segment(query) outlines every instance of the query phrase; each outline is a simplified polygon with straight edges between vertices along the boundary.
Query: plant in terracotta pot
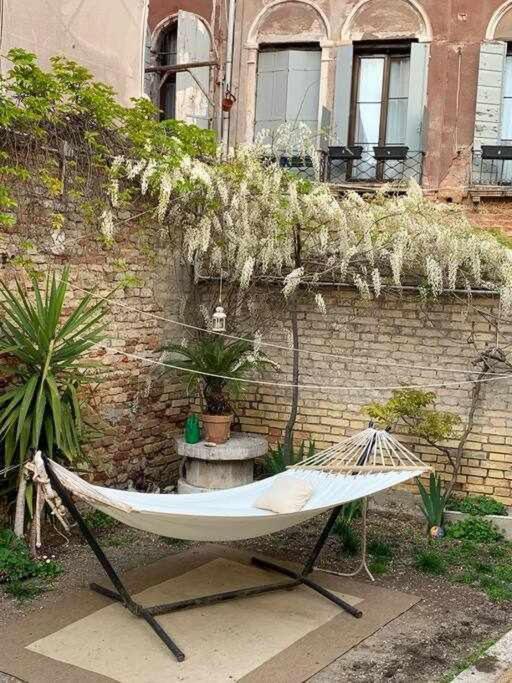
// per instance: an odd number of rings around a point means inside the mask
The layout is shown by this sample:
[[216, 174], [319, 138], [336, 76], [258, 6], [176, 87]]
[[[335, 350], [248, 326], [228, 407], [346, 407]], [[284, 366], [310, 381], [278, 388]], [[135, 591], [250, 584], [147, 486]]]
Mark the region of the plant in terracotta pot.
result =
[[231, 401], [239, 396], [245, 384], [240, 381], [255, 373], [259, 373], [268, 368], [277, 366], [263, 352], [256, 350], [252, 342], [243, 340], [227, 340], [223, 337], [212, 334], [208, 334], [198, 339], [191, 341], [187, 345], [170, 343], [163, 348], [168, 354], [165, 360], [181, 371], [182, 379], [190, 392], [197, 391], [202, 407], [202, 418], [205, 440], [217, 444], [225, 443], [229, 438], [233, 414]]

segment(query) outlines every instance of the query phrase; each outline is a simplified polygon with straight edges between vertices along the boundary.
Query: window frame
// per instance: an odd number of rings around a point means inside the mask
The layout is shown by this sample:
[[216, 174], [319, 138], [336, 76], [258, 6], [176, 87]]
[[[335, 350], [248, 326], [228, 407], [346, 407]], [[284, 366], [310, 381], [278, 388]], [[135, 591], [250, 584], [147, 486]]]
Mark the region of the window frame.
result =
[[[178, 29], [178, 19], [174, 18], [161, 30], [158, 40], [156, 54], [156, 63], [160, 66], [169, 66], [176, 65], [178, 57], [177, 51]], [[160, 113], [160, 120], [163, 120], [176, 118], [176, 72], [167, 72], [160, 76], [158, 83], [158, 102]], [[165, 107], [166, 95], [168, 91], [174, 85], [174, 99], [172, 116], [167, 112]], [[161, 48], [171, 33], [173, 33], [176, 47], [175, 52], [163, 52]], [[164, 55], [174, 55], [174, 59], [165, 59]]]
[[[361, 59], [384, 59], [381, 98], [381, 105], [379, 125], [379, 138], [374, 145], [379, 146], [386, 145], [389, 105], [389, 92], [391, 68], [392, 62], [410, 56], [412, 40], [385, 43], [387, 42], [362, 42], [354, 45], [354, 50], [352, 76], [349, 127], [348, 139], [350, 145], [363, 144], [355, 140], [357, 124], [357, 113], [360, 79]], [[378, 161], [376, 165], [376, 180], [381, 182], [384, 178], [385, 162]], [[352, 176], [352, 162], [347, 172]], [[397, 145], [399, 143], [391, 143]]]

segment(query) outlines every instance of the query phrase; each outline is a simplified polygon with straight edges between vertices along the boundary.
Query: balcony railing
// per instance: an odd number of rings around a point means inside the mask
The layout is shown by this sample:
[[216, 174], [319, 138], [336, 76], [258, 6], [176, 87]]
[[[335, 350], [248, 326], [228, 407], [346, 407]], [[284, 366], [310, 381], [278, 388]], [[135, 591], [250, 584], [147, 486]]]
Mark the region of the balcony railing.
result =
[[360, 146], [349, 146], [345, 147], [329, 147], [326, 163], [326, 181], [333, 183], [386, 183], [406, 181], [412, 179], [421, 182], [424, 152], [416, 151], [410, 151], [408, 147], [398, 146], [374, 147], [372, 152], [365, 150]]
[[471, 186], [490, 186], [508, 188], [512, 188], [512, 146], [482, 146], [482, 150], [474, 150], [473, 155], [471, 181]]
[[[319, 175], [320, 180], [334, 184], [359, 183], [367, 184], [382, 183], [398, 183], [412, 179], [421, 182], [424, 152], [412, 152], [405, 146], [374, 147], [372, 151], [365, 151], [361, 146], [348, 146], [346, 147], [329, 147], [327, 152], [320, 152]], [[318, 177], [311, 158], [298, 156], [281, 156], [279, 162], [281, 166], [302, 177], [313, 180]]]

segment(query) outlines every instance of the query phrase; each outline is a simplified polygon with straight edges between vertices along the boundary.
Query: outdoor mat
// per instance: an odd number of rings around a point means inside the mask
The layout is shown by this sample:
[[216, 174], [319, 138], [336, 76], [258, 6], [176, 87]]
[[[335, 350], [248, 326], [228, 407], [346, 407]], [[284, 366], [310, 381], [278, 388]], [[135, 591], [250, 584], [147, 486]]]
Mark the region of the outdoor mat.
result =
[[[154, 683], [178, 681], [190, 683], [239, 681], [245, 683], [300, 683], [418, 602], [417, 597], [318, 572], [314, 579], [364, 611], [363, 619], [355, 619], [306, 586], [160, 616], [158, 620], [186, 654], [186, 660], [179, 664], [145, 623], [131, 615], [125, 608], [89, 591], [79, 591], [70, 598], [35, 615], [31, 614], [17, 625], [9, 627], [0, 649], [0, 668], [31, 683], [94, 683], [117, 681], [121, 683]], [[128, 573], [123, 577], [138, 601], [146, 605], [160, 603], [282, 580], [282, 576], [248, 565], [250, 554], [217, 545], [207, 545], [180, 553]]]

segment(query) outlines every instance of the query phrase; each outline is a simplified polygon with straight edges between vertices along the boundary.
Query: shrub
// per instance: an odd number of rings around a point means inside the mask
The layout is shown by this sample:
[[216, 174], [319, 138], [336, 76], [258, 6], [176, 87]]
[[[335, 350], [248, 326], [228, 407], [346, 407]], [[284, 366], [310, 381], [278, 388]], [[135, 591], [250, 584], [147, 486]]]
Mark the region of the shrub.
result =
[[427, 490], [418, 478], [417, 484], [422, 501], [420, 507], [427, 521], [429, 529], [435, 526], [442, 526], [444, 515], [444, 511], [446, 504], [446, 498], [442, 491], [442, 485], [440, 476], [431, 472], [429, 480], [429, 489]]
[[21, 599], [32, 597], [46, 589], [46, 582], [61, 573], [62, 569], [60, 564], [50, 559], [35, 560], [30, 557], [29, 550], [24, 540], [16, 536], [11, 530], [3, 529], [0, 533], [0, 583], [5, 583], [7, 592]]
[[437, 552], [428, 550], [424, 550], [417, 553], [415, 559], [415, 566], [418, 570], [435, 575], [440, 575], [446, 573], [446, 563], [443, 557]]
[[97, 530], [101, 530], [108, 529], [116, 525], [118, 521], [113, 518], [99, 510], [92, 510], [85, 514], [84, 518], [87, 524], [92, 528]]
[[361, 516], [362, 506], [362, 501], [357, 500], [345, 504], [340, 512], [332, 529], [331, 533], [337, 537], [341, 542], [345, 553], [350, 556], [355, 555], [359, 550], [361, 546], [360, 536], [353, 527], [353, 520]]
[[369, 555], [375, 558], [388, 561], [392, 558], [393, 554], [392, 549], [390, 544], [384, 541], [380, 540], [372, 540], [368, 545], [368, 551]]
[[508, 516], [508, 509], [504, 504], [491, 497], [483, 495], [477, 496], [467, 496], [463, 498], [450, 498], [447, 507], [448, 509], [478, 516], [493, 515]]
[[389, 562], [386, 560], [380, 558], [373, 560], [369, 563], [369, 569], [372, 574], [377, 575], [383, 575], [389, 571]]
[[286, 471], [287, 466], [296, 464], [308, 457], [314, 455], [316, 449], [314, 441], [306, 441], [304, 440], [297, 449], [293, 445], [290, 454], [290, 462], [286, 462], [283, 445], [279, 443], [275, 448], [270, 448], [264, 462], [264, 469], [267, 474], [274, 475]]
[[481, 543], [491, 543], [503, 540], [503, 534], [499, 531], [495, 525], [481, 517], [473, 516], [450, 524], [447, 529], [447, 537], [456, 539], [474, 541]]

